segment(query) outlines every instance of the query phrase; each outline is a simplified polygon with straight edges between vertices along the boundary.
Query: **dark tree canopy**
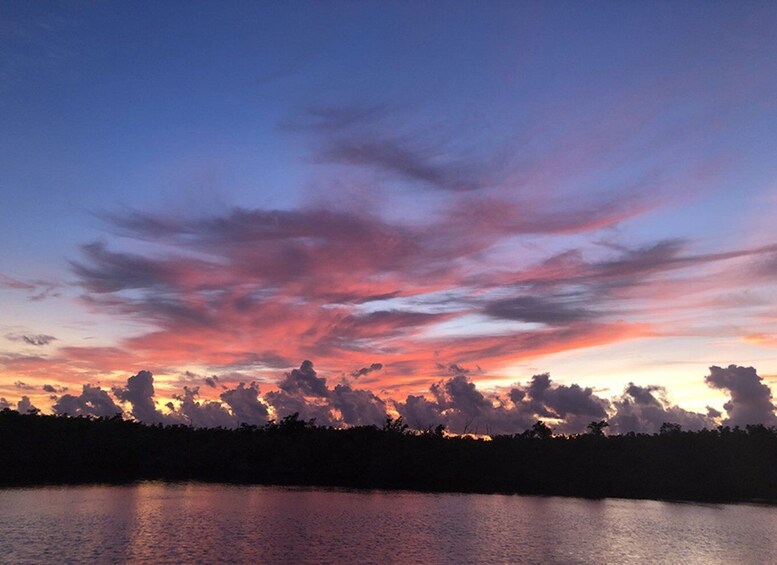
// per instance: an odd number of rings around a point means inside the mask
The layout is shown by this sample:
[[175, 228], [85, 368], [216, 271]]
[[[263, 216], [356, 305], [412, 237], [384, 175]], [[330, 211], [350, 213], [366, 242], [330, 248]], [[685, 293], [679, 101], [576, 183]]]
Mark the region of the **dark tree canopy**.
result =
[[125, 482], [140, 480], [193, 480], [266, 484], [307, 485], [435, 491], [492, 492], [593, 497], [655, 498], [713, 501], [758, 500], [777, 501], [777, 430], [760, 425], [688, 432], [669, 422], [656, 434], [603, 435], [604, 421], [592, 422], [588, 435], [554, 436], [549, 426], [539, 421], [524, 433], [480, 439], [467, 436], [448, 436], [441, 426], [413, 433], [401, 419], [388, 419], [383, 427], [365, 426], [341, 429], [319, 426], [294, 414], [262, 426], [244, 425], [237, 429], [212, 428], [198, 429], [186, 426], [145, 425], [119, 417], [99, 418], [22, 414], [8, 409], [0, 411], [0, 486], [58, 483]]

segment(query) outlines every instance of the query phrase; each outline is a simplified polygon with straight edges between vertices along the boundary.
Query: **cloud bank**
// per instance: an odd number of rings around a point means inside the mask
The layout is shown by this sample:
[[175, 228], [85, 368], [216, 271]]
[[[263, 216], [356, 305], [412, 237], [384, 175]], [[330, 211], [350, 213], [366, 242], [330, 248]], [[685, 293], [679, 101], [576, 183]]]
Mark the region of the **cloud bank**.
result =
[[741, 367], [733, 365], [723, 368], [715, 366], [710, 367], [710, 373], [705, 378], [706, 383], [711, 387], [725, 391], [730, 395], [730, 400], [723, 405], [728, 416], [723, 420], [724, 425], [737, 426], [759, 423], [769, 426], [777, 425], [775, 417], [775, 406], [772, 400], [772, 392], [753, 367]]
[[[79, 396], [67, 394], [57, 397], [53, 411], [58, 414], [110, 417], [119, 414], [150, 424], [184, 424], [196, 427], [237, 427], [244, 424], [258, 426], [296, 414], [303, 420], [315, 420], [317, 425], [343, 427], [384, 424], [387, 417], [399, 416], [413, 429], [426, 431], [442, 424], [451, 432], [490, 435], [522, 433], [539, 420], [550, 425], [556, 433], [569, 434], [584, 433], [591, 422], [608, 420], [610, 433], [657, 433], [666, 422], [693, 431], [722, 425], [739, 426], [758, 424], [774, 426], [777, 422], [769, 388], [751, 367], [730, 366], [724, 369], [713, 365], [705, 379], [710, 386], [727, 391], [731, 398], [723, 405], [728, 417], [711, 408], [704, 414], [689, 411], [671, 403], [666, 388], [629, 383], [620, 396], [610, 399], [599, 396], [591, 388], [554, 383], [548, 373], [534, 375], [527, 383], [485, 393], [465, 373], [441, 379], [431, 385], [427, 395], [409, 395], [402, 401], [386, 400], [365, 388], [355, 388], [347, 380], [330, 386], [326, 378], [318, 375], [311, 361], [306, 360], [298, 368], [287, 372], [277, 384], [277, 389], [262, 394], [258, 384], [241, 382], [222, 391], [217, 399], [202, 399], [199, 386], [188, 387], [162, 410], [157, 408], [153, 374], [144, 370], [128, 378], [125, 386], [112, 388], [113, 397], [129, 408], [124, 411], [105, 390], [85, 384]], [[29, 399], [25, 396], [18, 409], [30, 409]], [[10, 407], [4, 399], [2, 406]]]

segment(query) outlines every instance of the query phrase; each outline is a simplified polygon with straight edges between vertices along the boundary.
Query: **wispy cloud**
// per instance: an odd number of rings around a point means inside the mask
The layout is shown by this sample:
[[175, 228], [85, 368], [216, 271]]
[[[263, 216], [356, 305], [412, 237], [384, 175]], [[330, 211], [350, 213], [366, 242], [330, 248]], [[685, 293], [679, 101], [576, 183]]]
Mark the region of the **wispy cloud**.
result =
[[[279, 211], [239, 208], [199, 217], [153, 215], [136, 211], [104, 216], [113, 232], [145, 251], [114, 250], [104, 241], [83, 246], [81, 257], [71, 262], [85, 305], [137, 321], [151, 328], [108, 348], [64, 347], [38, 365], [64, 363], [72, 370], [119, 371], [148, 361], [166, 367], [200, 364], [222, 370], [239, 367], [285, 367], [295, 358], [314, 356], [327, 366], [360, 365], [369, 356], [390, 370], [379, 377], [397, 384], [434, 369], [441, 362], [495, 367], [553, 353], [659, 334], [639, 311], [656, 307], [657, 287], [685, 284], [673, 276], [686, 270], [721, 266], [730, 261], [757, 261], [774, 253], [774, 245], [698, 254], [690, 240], [669, 239], [635, 248], [616, 243], [574, 248], [530, 262], [519, 254], [509, 263], [491, 250], [522, 233], [520, 218], [529, 211], [497, 206], [469, 226], [454, 214], [429, 219], [428, 223], [403, 222], [364, 212], [322, 208]], [[491, 331], [457, 337], [437, 336], [437, 328], [475, 314], [484, 314], [493, 322]], [[581, 230], [597, 231], [580, 214]], [[731, 291], [729, 281], [721, 281], [719, 290]]]
[[4, 336], [9, 340], [39, 347], [48, 345], [57, 340], [57, 338], [53, 336], [45, 334], [35, 334], [13, 333]]
[[55, 297], [60, 296], [61, 290], [61, 284], [55, 282], [42, 280], [22, 281], [12, 277], [0, 273], [0, 288], [26, 291], [28, 300], [33, 301], [40, 301], [50, 297]]

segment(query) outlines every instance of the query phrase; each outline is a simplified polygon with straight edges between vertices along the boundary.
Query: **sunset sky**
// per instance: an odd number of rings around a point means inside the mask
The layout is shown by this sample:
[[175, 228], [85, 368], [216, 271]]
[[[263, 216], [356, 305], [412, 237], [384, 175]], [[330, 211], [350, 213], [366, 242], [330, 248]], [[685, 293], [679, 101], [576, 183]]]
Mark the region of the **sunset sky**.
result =
[[709, 366], [754, 367], [765, 385], [777, 386], [777, 8], [773, 2], [395, 2], [201, 2], [61, 3], [13, 1], [0, 4], [0, 399], [13, 407], [23, 398], [47, 412], [99, 387], [130, 415], [140, 413], [127, 377], [153, 373], [151, 419], [186, 413], [186, 402], [238, 414], [229, 399], [250, 390], [267, 396], [270, 417], [304, 399], [335, 406], [334, 421], [361, 401], [404, 415], [420, 395], [451, 411], [458, 391], [483, 394], [494, 410], [524, 410], [516, 426], [544, 416], [570, 420], [549, 400], [539, 409], [535, 375], [550, 373], [555, 392], [604, 399], [604, 416], [621, 408], [629, 383], [656, 396], [665, 410], [680, 409], [719, 422], [734, 386]]

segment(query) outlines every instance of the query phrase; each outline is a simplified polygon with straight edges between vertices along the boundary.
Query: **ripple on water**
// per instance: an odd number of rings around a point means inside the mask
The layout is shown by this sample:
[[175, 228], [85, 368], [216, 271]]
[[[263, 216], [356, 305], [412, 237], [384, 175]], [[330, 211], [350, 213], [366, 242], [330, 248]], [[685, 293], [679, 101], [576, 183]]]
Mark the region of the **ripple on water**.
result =
[[752, 505], [708, 505], [626, 500], [590, 500], [515, 496], [331, 490], [185, 483], [179, 484], [145, 483], [128, 486], [79, 486], [0, 490], [0, 563], [297, 563], [378, 564], [395, 563], [561, 563], [565, 564], [692, 563], [777, 563], [777, 509]]

